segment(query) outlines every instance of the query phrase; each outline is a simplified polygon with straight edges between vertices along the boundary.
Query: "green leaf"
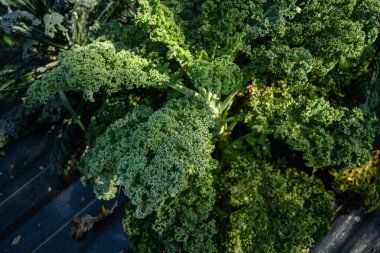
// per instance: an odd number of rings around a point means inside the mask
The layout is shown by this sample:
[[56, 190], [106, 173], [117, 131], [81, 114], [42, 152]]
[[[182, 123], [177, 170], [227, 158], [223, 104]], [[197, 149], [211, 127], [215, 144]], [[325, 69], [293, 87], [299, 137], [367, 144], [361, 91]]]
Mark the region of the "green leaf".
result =
[[256, 145], [256, 138], [254, 138], [254, 137], [250, 135], [251, 136], [247, 136], [246, 138], [246, 141], [252, 146]]
[[237, 140], [232, 143], [232, 147], [235, 149], [242, 149], [243, 147], [243, 140], [239, 139], [241, 140]]

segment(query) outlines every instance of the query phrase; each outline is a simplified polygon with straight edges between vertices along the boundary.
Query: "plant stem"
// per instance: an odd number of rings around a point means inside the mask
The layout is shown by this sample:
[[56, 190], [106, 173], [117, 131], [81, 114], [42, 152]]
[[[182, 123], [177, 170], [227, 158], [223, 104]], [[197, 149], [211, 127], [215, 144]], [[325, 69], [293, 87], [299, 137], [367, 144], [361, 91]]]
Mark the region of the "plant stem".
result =
[[83, 124], [75, 111], [71, 105], [71, 104], [67, 98], [64, 92], [62, 91], [60, 91], [58, 92], [63, 104], [69, 112], [74, 120], [74, 122], [78, 124], [81, 129], [85, 132], [86, 132], [85, 128]]
[[181, 84], [177, 84], [179, 83], [172, 85], [169, 86], [172, 88], [185, 95], [186, 96], [192, 96], [199, 97], [200, 95], [199, 93]]

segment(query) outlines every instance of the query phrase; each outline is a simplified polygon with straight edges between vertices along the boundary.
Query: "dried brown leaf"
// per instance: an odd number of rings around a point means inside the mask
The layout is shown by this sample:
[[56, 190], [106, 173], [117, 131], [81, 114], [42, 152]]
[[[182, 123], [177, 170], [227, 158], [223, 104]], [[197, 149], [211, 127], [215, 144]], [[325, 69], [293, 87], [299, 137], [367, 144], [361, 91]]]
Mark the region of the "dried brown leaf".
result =
[[94, 217], [90, 215], [87, 214], [82, 217], [74, 217], [71, 221], [69, 227], [69, 234], [72, 239], [77, 239], [75, 240], [81, 239], [84, 235], [84, 234], [90, 230], [91, 230], [95, 223], [101, 220], [102, 219], [101, 215], [100, 217], [98, 216]]
[[98, 216], [94, 216], [87, 214], [81, 217], [75, 217], [70, 221], [69, 228], [69, 235], [71, 239], [77, 240], [82, 239], [86, 232], [87, 232], [92, 229], [94, 225], [110, 215], [114, 212], [118, 205], [118, 200], [120, 192], [120, 187], [118, 193], [115, 203], [111, 209], [107, 209], [103, 204], [101, 207], [101, 212]]

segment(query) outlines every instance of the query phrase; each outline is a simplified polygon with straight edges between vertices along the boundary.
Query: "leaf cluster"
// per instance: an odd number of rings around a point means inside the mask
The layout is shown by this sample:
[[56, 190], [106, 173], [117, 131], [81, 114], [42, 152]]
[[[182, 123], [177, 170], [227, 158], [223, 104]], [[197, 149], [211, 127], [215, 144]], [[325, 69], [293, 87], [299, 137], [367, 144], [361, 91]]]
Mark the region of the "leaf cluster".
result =
[[[342, 106], [329, 89], [306, 82], [310, 76], [323, 76], [336, 66], [341, 59], [356, 59], [375, 39], [378, 33], [379, 3], [371, 0], [307, 1], [217, 1], [133, 0], [128, 2], [127, 12], [122, 19], [97, 24], [93, 29], [93, 42], [82, 46], [76, 46], [60, 54], [59, 64], [31, 86], [28, 93], [31, 102], [44, 103], [55, 98], [56, 93], [66, 91], [83, 93], [84, 101], [100, 103], [100, 109], [93, 115], [86, 134], [87, 146], [80, 163], [83, 182], [93, 182], [97, 198], [114, 199], [119, 186], [130, 200], [124, 225], [134, 249], [139, 252], [303, 252], [327, 229], [332, 217], [332, 193], [326, 190], [320, 180], [303, 172], [304, 164], [315, 169], [334, 167], [342, 171], [368, 162], [374, 138], [378, 133], [378, 120], [370, 110]], [[276, 151], [273, 140], [279, 140], [289, 147], [289, 157], [297, 151], [303, 155], [299, 167], [287, 166], [285, 160], [277, 163], [264, 161]]]
[[170, 252], [176, 252], [181, 249], [187, 252], [199, 252], [208, 249], [213, 252], [215, 247], [212, 238], [216, 231], [214, 222], [210, 220], [209, 215], [213, 207], [215, 195], [213, 184], [212, 172], [215, 168], [216, 163], [211, 156], [212, 149], [210, 128], [212, 129], [214, 122], [211, 111], [203, 106], [199, 101], [192, 99], [181, 99], [168, 101], [164, 107], [156, 111], [144, 106], [138, 106], [124, 117], [111, 124], [96, 140], [86, 153], [82, 160], [81, 170], [84, 175], [83, 180], [92, 180], [95, 185], [95, 192], [98, 197], [108, 199], [115, 197], [117, 186], [122, 186], [125, 194], [131, 201], [129, 205], [126, 226], [127, 230], [130, 234], [132, 244], [140, 251], [149, 252], [160, 249]]
[[379, 127], [376, 116], [359, 108], [334, 107], [327, 101], [311, 91], [305, 94], [307, 87], [302, 87], [300, 91], [294, 86], [290, 88], [286, 87], [270, 87], [258, 88], [253, 96], [251, 96], [247, 104], [248, 108], [245, 117], [245, 122], [251, 127], [253, 134], [258, 135], [263, 134], [284, 140], [292, 150], [302, 152], [304, 160], [307, 160], [307, 165], [315, 169], [333, 166], [343, 168], [353, 167], [357, 165], [366, 163], [370, 158], [370, 152], [372, 148], [372, 144]]
[[47, 45], [63, 49], [72, 44], [84, 44], [87, 40], [87, 28], [92, 22], [89, 16], [94, 13], [101, 0], [80, 0], [76, 1], [68, 0], [61, 1], [43, 0], [28, 0], [24, 1], [18, 0], [13, 1], [3, 0], [0, 5], [6, 7], [7, 11], [4, 15], [0, 16], [1, 23], [0, 28], [4, 30], [7, 34], [15, 34], [30, 39], [35, 40]]
[[373, 0], [305, 1], [286, 0], [266, 1], [222, 1], [209, 0], [202, 3], [202, 16], [207, 22], [209, 44], [218, 41], [218, 45], [233, 49], [233, 45], [239, 45], [237, 51], [242, 53], [250, 61], [251, 71], [264, 78], [267, 73], [272, 73], [279, 77], [286, 78], [291, 83], [303, 83], [308, 80], [308, 74], [323, 76], [333, 68], [342, 59], [351, 59], [359, 57], [364, 49], [375, 41], [379, 30], [380, 2]]
[[331, 205], [333, 198], [333, 193], [325, 190], [321, 181], [304, 173], [292, 168], [287, 168], [282, 173], [275, 163], [270, 163], [253, 159], [251, 155], [241, 154], [238, 158], [232, 161], [222, 180], [228, 196], [228, 202], [232, 210], [228, 214], [230, 222], [228, 229], [228, 238], [226, 242], [227, 252], [306, 252], [316, 237], [323, 235], [328, 229], [333, 214]]
[[380, 207], [380, 188], [379, 177], [380, 161], [379, 159], [380, 151], [376, 150], [372, 154], [371, 160], [367, 163], [363, 165], [352, 168], [349, 168], [342, 171], [333, 170], [331, 173], [334, 177], [333, 186], [337, 192], [341, 193], [346, 192], [352, 192], [361, 194], [363, 204], [368, 212], [375, 210]]
[[69, 51], [65, 52], [60, 55], [60, 65], [51, 71], [33, 84], [28, 91], [30, 100], [34, 102], [44, 103], [53, 98], [58, 91], [82, 91], [86, 100], [94, 101], [94, 93], [103, 92], [110, 95], [121, 90], [129, 90], [138, 87], [161, 86], [165, 87], [165, 83], [170, 81], [170, 77], [162, 70], [166, 70], [166, 66], [158, 66], [132, 52], [123, 50], [117, 51], [111, 42], [96, 42], [82, 47], [76, 47]]

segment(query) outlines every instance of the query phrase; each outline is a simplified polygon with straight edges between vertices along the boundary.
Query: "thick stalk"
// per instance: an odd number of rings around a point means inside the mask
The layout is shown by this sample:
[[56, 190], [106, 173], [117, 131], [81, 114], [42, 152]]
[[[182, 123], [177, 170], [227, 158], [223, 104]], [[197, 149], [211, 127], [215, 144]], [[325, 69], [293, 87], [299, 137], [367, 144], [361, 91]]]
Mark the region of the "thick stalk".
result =
[[197, 92], [181, 84], [177, 84], [179, 83], [172, 85], [168, 85], [172, 88], [185, 95], [186, 96], [191, 96], [200, 97], [200, 94]]

